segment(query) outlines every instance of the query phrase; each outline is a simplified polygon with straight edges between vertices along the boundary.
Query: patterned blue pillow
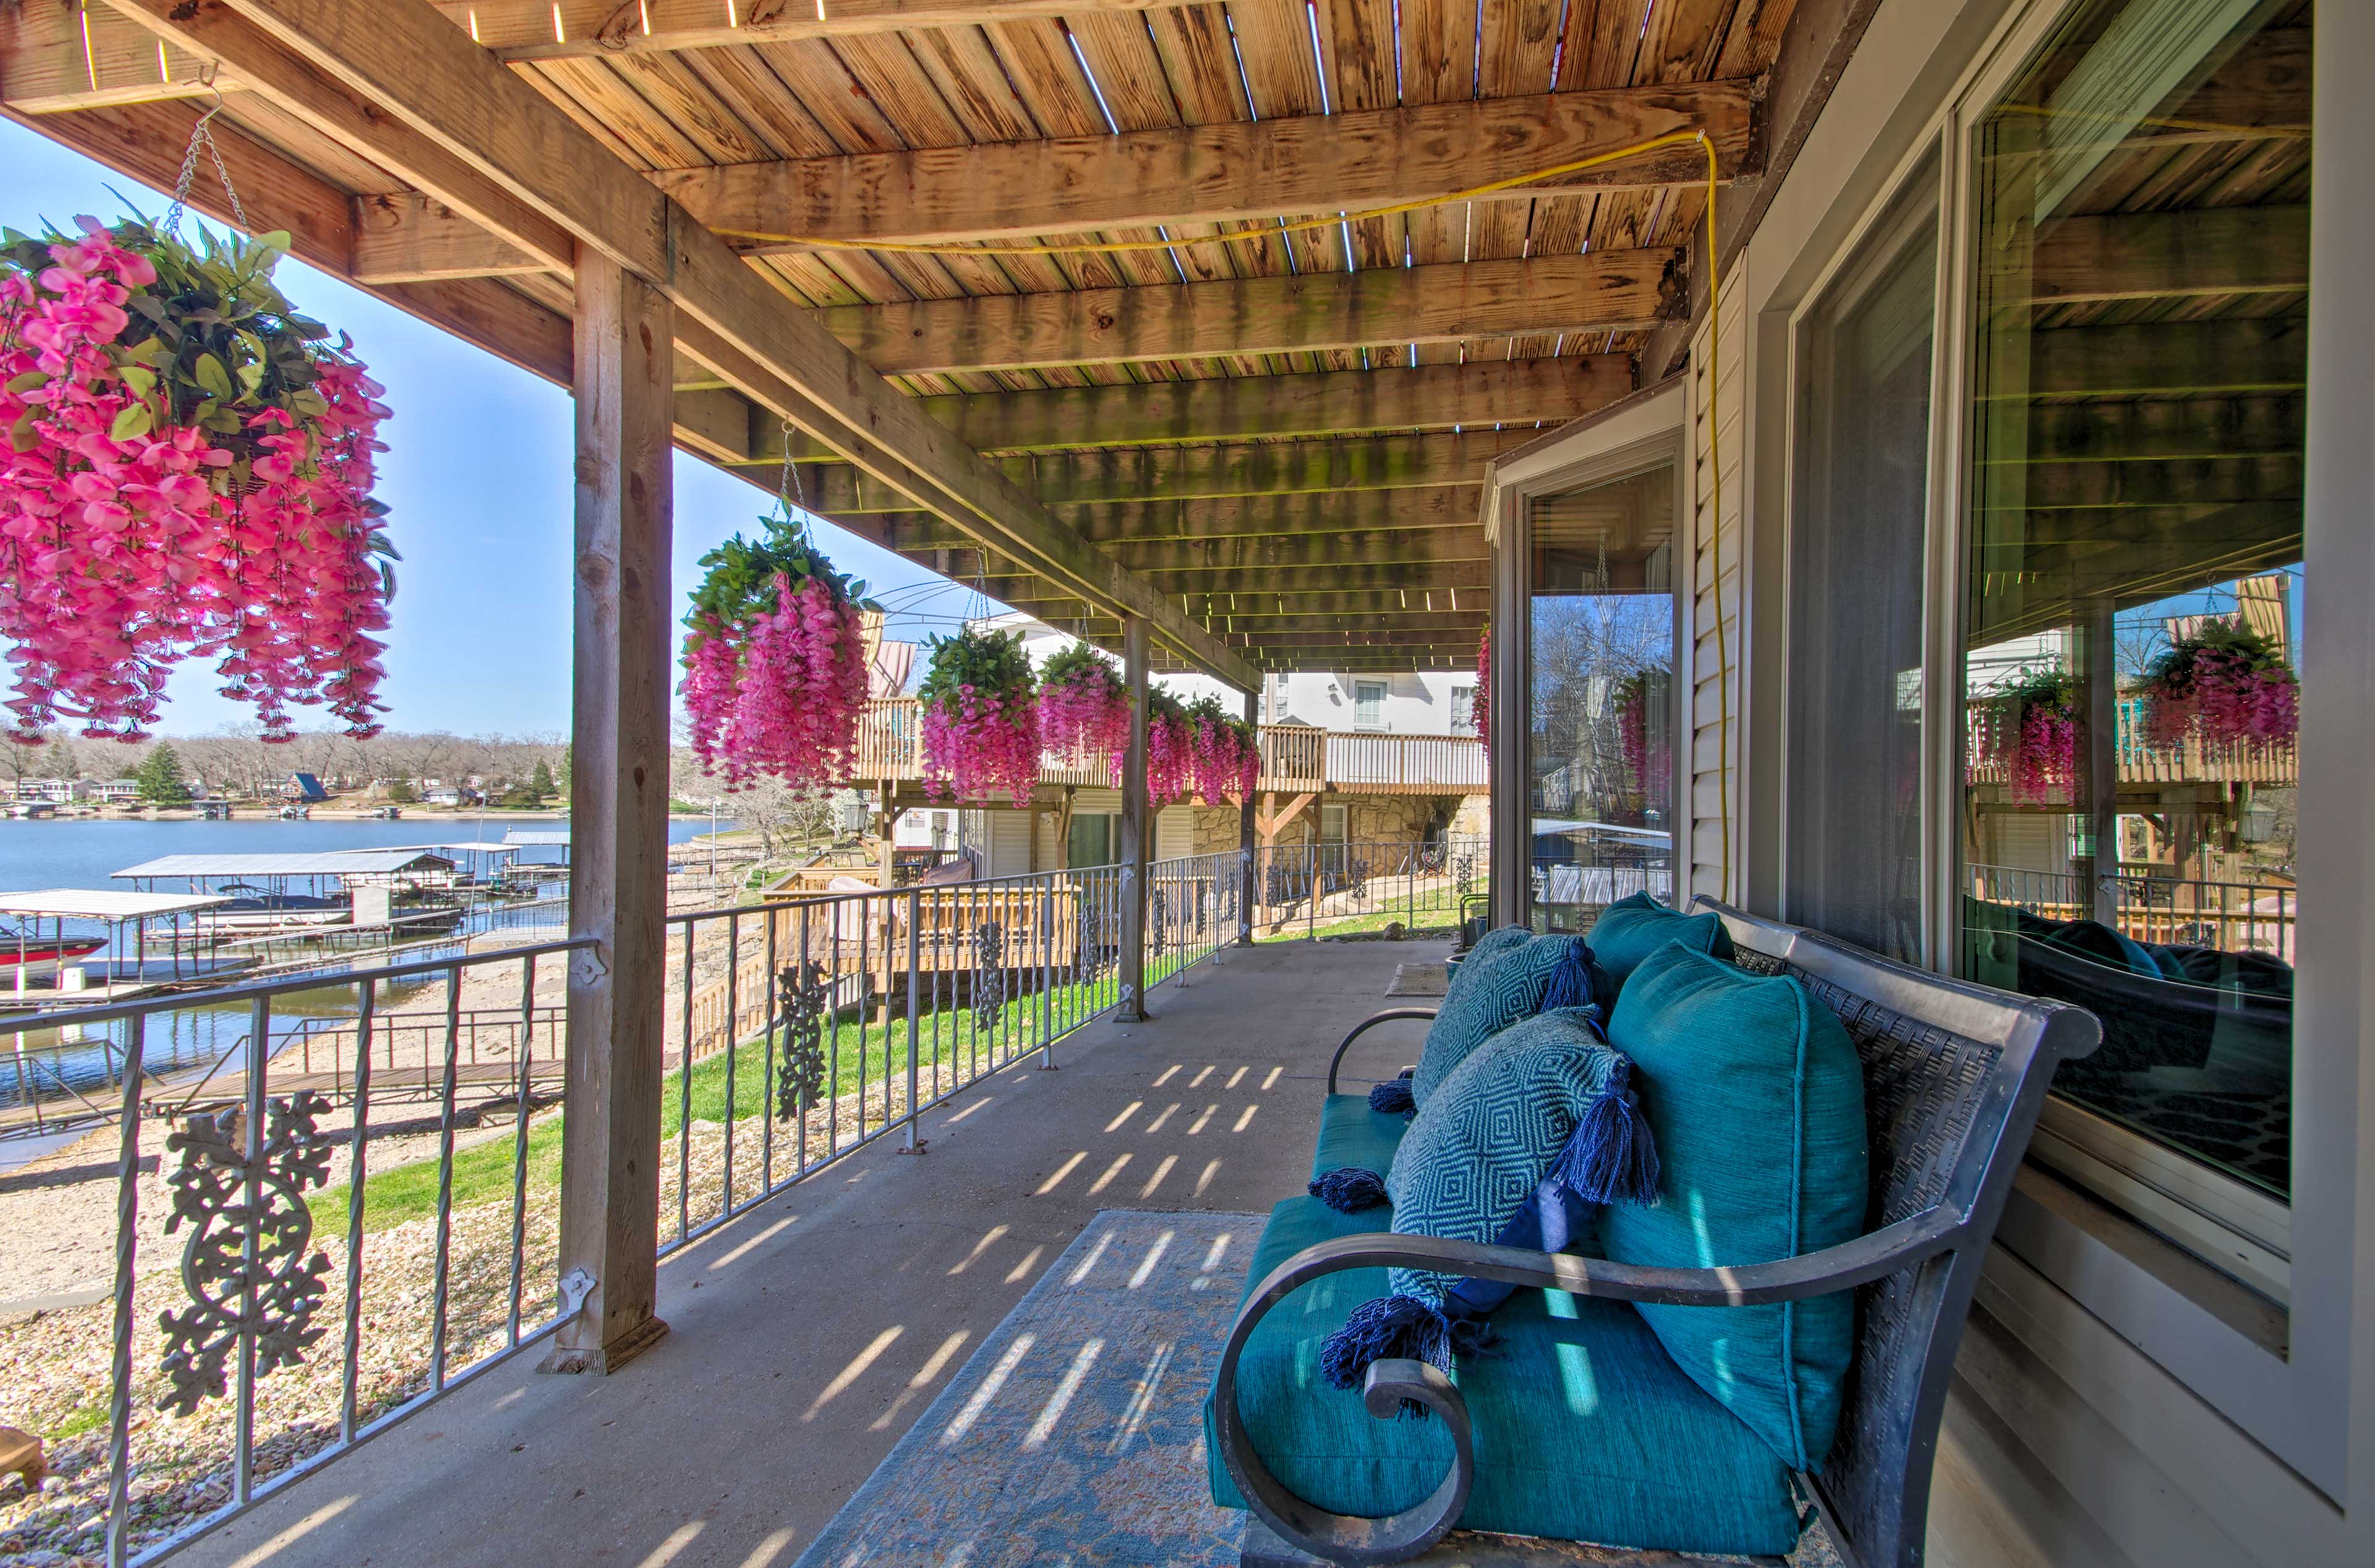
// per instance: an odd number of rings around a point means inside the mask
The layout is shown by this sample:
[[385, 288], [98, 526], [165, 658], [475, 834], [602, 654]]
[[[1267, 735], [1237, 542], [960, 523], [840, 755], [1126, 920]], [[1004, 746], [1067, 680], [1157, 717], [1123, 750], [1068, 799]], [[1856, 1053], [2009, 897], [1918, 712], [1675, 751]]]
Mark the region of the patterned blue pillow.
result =
[[[1423, 1106], [1396, 1152], [1385, 1186], [1394, 1205], [1392, 1232], [1480, 1244], [1526, 1244], [1554, 1251], [1590, 1221], [1589, 1206], [1613, 1201], [1654, 1202], [1658, 1159], [1630, 1088], [1631, 1065], [1601, 1037], [1592, 1008], [1554, 1008], [1514, 1025], [1466, 1057]], [[1499, 1304], [1511, 1291], [1496, 1284], [1440, 1271], [1398, 1267], [1389, 1270], [1390, 1295], [1365, 1304], [1322, 1349], [1322, 1372], [1335, 1387], [1354, 1387], [1377, 1358], [1413, 1356], [1449, 1371], [1451, 1352], [1473, 1341], [1471, 1314]]]
[[[1431, 1027], [1410, 1086], [1414, 1106], [1423, 1109], [1437, 1088], [1481, 1044], [1511, 1025], [1557, 1002], [1611, 1005], [1613, 996], [1599, 996], [1593, 985], [1590, 950], [1581, 939], [1564, 936], [1532, 937], [1523, 927], [1508, 926], [1487, 935], [1463, 964]], [[1518, 940], [1504, 938], [1506, 932], [1518, 933]]]

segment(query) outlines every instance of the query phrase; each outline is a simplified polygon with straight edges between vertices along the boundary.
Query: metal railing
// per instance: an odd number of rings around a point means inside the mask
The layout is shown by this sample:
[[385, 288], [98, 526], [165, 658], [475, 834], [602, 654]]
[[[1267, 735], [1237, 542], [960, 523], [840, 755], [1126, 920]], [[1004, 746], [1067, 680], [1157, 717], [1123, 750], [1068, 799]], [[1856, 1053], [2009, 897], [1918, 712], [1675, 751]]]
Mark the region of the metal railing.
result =
[[[561, 1062], [561, 1008], [537, 999], [538, 979], [558, 989], [564, 955], [594, 944], [582, 939], [74, 1010], [74, 1030], [109, 1029], [116, 1079], [112, 1284], [106, 1303], [43, 1314], [19, 1327], [0, 1377], [13, 1381], [43, 1359], [67, 1365], [106, 1336], [105, 1420], [51, 1456], [61, 1486], [29, 1497], [0, 1530], [71, 1555], [147, 1561], [238, 1512], [547, 1333], [559, 1321], [555, 1273], [558, 1208], [538, 1195], [558, 1185], [558, 1127], [530, 1129], [538, 1062]], [[246, 1028], [202, 1088], [151, 1103], [148, 1043], [192, 1010], [245, 1018]], [[55, 1389], [37, 1381], [0, 1391], [0, 1402], [38, 1432], [77, 1420]], [[432, 1084], [435, 1116], [388, 1129], [374, 1125], [387, 1089], [419, 1077]], [[369, 1155], [374, 1132], [434, 1137], [434, 1155], [375, 1176]], [[511, 1145], [462, 1146], [459, 1132], [492, 1110], [511, 1114]], [[334, 1105], [304, 1054], [340, 1050], [344, 1105]], [[442, 993], [441, 1014], [382, 1014], [383, 998], [427, 988]], [[171, 1197], [161, 1232], [145, 1216], [144, 1167], [155, 1167]], [[61, 1027], [57, 1016], [0, 1018], [0, 1043]], [[328, 995], [345, 1007], [334, 1028], [319, 1015]], [[308, 1017], [285, 1023], [284, 1007], [303, 1007]], [[159, 1247], [179, 1256], [156, 1267]], [[183, 1118], [167, 1133], [158, 1114]]]
[[[2201, 946], [2227, 952], [2253, 951], [2294, 963], [2298, 907], [2298, 890], [2287, 885], [2181, 878], [2124, 870], [2105, 878], [2115, 894], [2118, 929], [2139, 942]], [[1989, 902], [2015, 906], [2046, 919], [2097, 919], [2097, 902], [2086, 880], [2073, 874], [1975, 863], [1966, 867], [1966, 888], [1972, 897]]]
[[[120, 1565], [154, 1560], [541, 1338], [568, 1315], [559, 1268], [568, 973], [585, 939], [558, 941], [77, 1010], [0, 1019], [0, 1053], [65, 1025], [106, 1033], [116, 1130], [111, 1174], [117, 1216], [109, 1297], [0, 1327], [0, 1407], [30, 1430], [57, 1433], [52, 1490], [0, 1499], [0, 1538]], [[663, 966], [658, 1249], [664, 1256], [885, 1137], [920, 1149], [919, 1116], [967, 1087], [1027, 1062], [1053, 1067], [1059, 1042], [1121, 1002], [1124, 867], [1112, 867], [805, 897], [669, 916]], [[1223, 959], [1247, 917], [1262, 937], [1450, 925], [1484, 873], [1482, 843], [1283, 845], [1248, 862], [1235, 849], [1153, 863], [1147, 875], [1146, 984], [1184, 984]], [[59, 1390], [38, 1373], [77, 1359], [106, 1365], [103, 1420], [88, 1413], [95, 1381]], [[179, 1015], [195, 1012], [220, 1025], [193, 1060]], [[171, 1038], [172, 1072], [150, 1072], [150, 1044]]]

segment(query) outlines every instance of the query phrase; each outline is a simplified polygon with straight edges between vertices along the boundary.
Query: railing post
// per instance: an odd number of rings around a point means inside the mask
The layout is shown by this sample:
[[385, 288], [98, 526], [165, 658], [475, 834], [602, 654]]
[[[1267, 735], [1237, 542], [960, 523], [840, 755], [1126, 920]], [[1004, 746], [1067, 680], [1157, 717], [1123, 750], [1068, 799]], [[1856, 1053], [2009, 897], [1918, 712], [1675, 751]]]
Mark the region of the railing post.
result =
[[1143, 1021], [1148, 1016], [1144, 1003], [1149, 820], [1148, 816], [1148, 629], [1143, 617], [1128, 616], [1124, 619], [1125, 666], [1131, 707], [1131, 726], [1123, 776], [1120, 823], [1120, 966], [1117, 1019], [1125, 1022]]
[[566, 1036], [566, 1096], [559, 1269], [564, 1291], [585, 1285], [580, 1310], [561, 1324], [541, 1370], [611, 1372], [667, 1332], [656, 1311], [663, 1032], [672, 501], [673, 308], [664, 295], [589, 247], [577, 258], [574, 327], [576, 459], [570, 933], [596, 944], [571, 955]]
[[904, 1154], [922, 1154], [926, 1141], [917, 1136], [919, 1107], [919, 1055], [920, 884], [911, 884], [907, 891], [907, 923], [905, 993], [904, 1004], [907, 1043], [907, 1079], [908, 1114], [904, 1145], [899, 1151]]
[[[1239, 824], [1239, 868], [1240, 890], [1235, 944], [1241, 948], [1253, 945], [1253, 901], [1255, 890], [1256, 807], [1254, 787], [1248, 785], [1240, 803]], [[1251, 726], [1258, 718], [1258, 693], [1248, 690], [1244, 695], [1245, 722]]]

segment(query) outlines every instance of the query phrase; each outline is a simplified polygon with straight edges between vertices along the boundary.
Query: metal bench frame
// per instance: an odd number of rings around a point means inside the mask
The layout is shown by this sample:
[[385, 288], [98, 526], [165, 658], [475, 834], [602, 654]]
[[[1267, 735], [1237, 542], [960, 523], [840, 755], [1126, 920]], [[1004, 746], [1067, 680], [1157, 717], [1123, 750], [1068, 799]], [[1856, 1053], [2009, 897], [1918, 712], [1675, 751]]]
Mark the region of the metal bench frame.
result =
[[[1363, 1390], [1366, 1409], [1389, 1420], [1405, 1398], [1425, 1405], [1444, 1422], [1456, 1450], [1452, 1468], [1430, 1496], [1404, 1512], [1375, 1520], [1330, 1514], [1289, 1492], [1257, 1456], [1235, 1399], [1238, 1362], [1254, 1329], [1275, 1304], [1312, 1279], [1348, 1269], [1404, 1266], [1613, 1300], [1696, 1305], [1753, 1305], [1857, 1291], [1857, 1332], [1837, 1436], [1821, 1471], [1793, 1477], [1820, 1511], [1848, 1568], [1918, 1568], [1922, 1557], [1932, 1467], [1953, 1363], [1987, 1248], [2058, 1064], [2095, 1049], [2100, 1026], [2086, 1010], [1942, 977], [1791, 925], [1753, 917], [1704, 897], [1692, 905], [1722, 918], [1745, 969], [1796, 976], [1845, 1023], [1864, 1064], [1873, 1180], [1868, 1232], [1845, 1244], [1776, 1262], [1706, 1270], [1638, 1267], [1580, 1256], [1379, 1232], [1320, 1243], [1288, 1258], [1253, 1289], [1232, 1326], [1215, 1374], [1214, 1410], [1222, 1460], [1256, 1517], [1249, 1524], [1247, 1564], [1534, 1562], [1683, 1564], [1697, 1560], [1668, 1551], [1594, 1552], [1508, 1538], [1467, 1537], [1449, 1542], [1476, 1472], [1469, 1418], [1457, 1385], [1434, 1366], [1410, 1360], [1375, 1362]], [[1428, 1009], [1389, 1009], [1356, 1026], [1330, 1061], [1329, 1092], [1345, 1049], [1366, 1029], [1396, 1018], [1432, 1017]]]

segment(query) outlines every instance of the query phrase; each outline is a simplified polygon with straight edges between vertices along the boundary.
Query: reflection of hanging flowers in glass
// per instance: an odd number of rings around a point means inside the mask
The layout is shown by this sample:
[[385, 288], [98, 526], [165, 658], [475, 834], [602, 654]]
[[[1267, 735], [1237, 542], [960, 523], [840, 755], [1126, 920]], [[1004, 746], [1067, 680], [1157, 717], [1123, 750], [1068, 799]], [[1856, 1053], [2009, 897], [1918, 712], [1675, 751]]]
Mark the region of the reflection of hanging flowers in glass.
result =
[[1652, 740], [1649, 718], [1652, 701], [1668, 673], [1663, 667], [1650, 667], [1633, 672], [1619, 682], [1615, 694], [1616, 713], [1625, 763], [1632, 790], [1646, 797], [1652, 793], [1655, 781], [1663, 781], [1671, 772], [1671, 751], [1662, 735]]
[[2192, 735], [2212, 748], [2244, 742], [2282, 743], [2293, 740], [2298, 726], [2298, 681], [2274, 643], [2245, 624], [2206, 619], [2194, 631], [2176, 640], [2147, 668], [2137, 689], [2145, 700], [2144, 725], [2146, 737], [2155, 746], [2176, 746]]
[[1042, 743], [1050, 754], [1078, 762], [1123, 755], [1128, 748], [1130, 725], [1129, 695], [1119, 673], [1099, 651], [1086, 643], [1074, 643], [1053, 655], [1041, 671], [1038, 707]]
[[1201, 698], [1187, 711], [1191, 729], [1191, 768], [1196, 796], [1206, 805], [1220, 805], [1229, 794], [1242, 797], [1250, 793], [1258, 780], [1259, 760], [1257, 738], [1251, 725], [1228, 714], [1215, 697]]
[[2074, 678], [2056, 665], [2022, 672], [2012, 683], [1985, 698], [1980, 736], [1975, 737], [1974, 754], [1992, 755], [2007, 764], [2014, 799], [2038, 802], [2055, 793], [2070, 791], [2075, 782], [2078, 722], [2077, 694]]
[[348, 341], [298, 314], [270, 278], [288, 235], [191, 244], [136, 218], [110, 229], [84, 217], [78, 237], [0, 235], [0, 634], [14, 643], [13, 730], [29, 736], [62, 716], [82, 720], [86, 736], [137, 741], [155, 722], [171, 669], [190, 654], [219, 655], [224, 694], [255, 707], [268, 742], [293, 739], [289, 703], [325, 703], [355, 737], [377, 734], [377, 694], [394, 558], [372, 495], [377, 426], [389, 413]]
[[968, 623], [955, 637], [930, 639], [930, 663], [918, 694], [923, 711], [926, 789], [939, 798], [975, 798], [995, 794], [1008, 795], [1018, 808], [1026, 805], [1038, 781], [1041, 737], [1035, 678], [1022, 646], [1022, 634], [977, 631]]
[[762, 537], [754, 544], [737, 535], [701, 559], [706, 575], [691, 598], [682, 686], [694, 751], [704, 766], [720, 768], [730, 789], [762, 772], [798, 787], [841, 783], [854, 752], [868, 691], [862, 612], [876, 607], [864, 599], [865, 584], [843, 578], [787, 515], [762, 519]]
[[1477, 656], [1477, 681], [1471, 700], [1471, 713], [1475, 733], [1481, 744], [1490, 750], [1491, 673], [1490, 634], [1488, 630], [1480, 634]]

